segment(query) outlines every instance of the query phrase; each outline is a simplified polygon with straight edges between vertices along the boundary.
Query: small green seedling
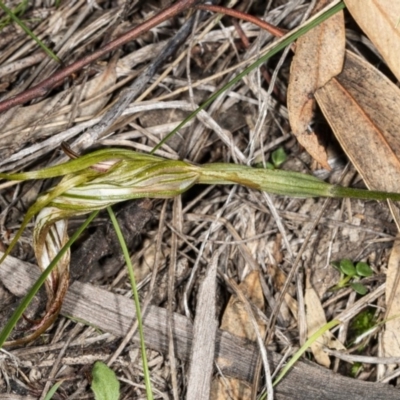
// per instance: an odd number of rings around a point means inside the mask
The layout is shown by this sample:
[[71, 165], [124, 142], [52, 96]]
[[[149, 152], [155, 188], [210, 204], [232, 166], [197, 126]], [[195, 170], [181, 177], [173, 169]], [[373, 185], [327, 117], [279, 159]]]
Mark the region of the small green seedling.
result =
[[[266, 169], [272, 170], [279, 169], [283, 163], [287, 160], [287, 155], [283, 147], [279, 147], [274, 151], [272, 153], [270, 159], [265, 165]], [[254, 166], [258, 168], [263, 168], [263, 164], [261, 163]]]
[[362, 372], [364, 368], [362, 363], [358, 362], [355, 362], [351, 367], [351, 371], [350, 373], [353, 378], [357, 378], [358, 375]]
[[357, 316], [355, 316], [350, 325], [350, 330], [357, 336], [361, 335], [365, 333], [376, 326], [377, 321], [375, 315], [376, 308], [367, 308], [359, 313]]
[[367, 263], [363, 262], [358, 262], [355, 266], [352, 260], [344, 259], [339, 262], [332, 262], [332, 265], [339, 270], [340, 274], [341, 274], [339, 283], [331, 290], [337, 290], [346, 287], [350, 287], [354, 290], [361, 295], [365, 295], [368, 291], [366, 287], [359, 281], [362, 278], [372, 276], [373, 272], [371, 268]]
[[353, 346], [356, 345], [358, 346], [358, 350], [361, 351], [365, 347], [367, 342], [367, 338], [371, 336], [376, 330], [379, 325], [376, 315], [376, 308], [369, 307], [361, 312], [353, 318], [350, 325], [349, 336], [349, 345]]

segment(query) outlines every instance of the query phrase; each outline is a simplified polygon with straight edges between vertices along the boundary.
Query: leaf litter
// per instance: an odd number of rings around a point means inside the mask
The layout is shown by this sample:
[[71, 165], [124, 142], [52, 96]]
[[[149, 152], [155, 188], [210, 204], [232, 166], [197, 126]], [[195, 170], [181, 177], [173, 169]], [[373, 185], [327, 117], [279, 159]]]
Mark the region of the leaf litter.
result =
[[[273, 196], [272, 204], [266, 205], [262, 194], [244, 189], [217, 186], [209, 189], [199, 187], [183, 197], [181, 223], [172, 227], [172, 206], [167, 204], [164, 228], [160, 231], [154, 221], [140, 234], [147, 247], [132, 252], [137, 268], [149, 264], [163, 283], [172, 259], [176, 265], [190, 264], [168, 292], [163, 285], [155, 288], [154, 299], [161, 299], [157, 306], [166, 307], [165, 299], [169, 297], [173, 312], [192, 318], [198, 309], [197, 296], [208, 267], [221, 246], [226, 246], [218, 261], [218, 271], [240, 284], [256, 271], [265, 301], [265, 309], [256, 303], [257, 319], [267, 324], [282, 287], [278, 280], [287, 277], [311, 224], [322, 204], [320, 200], [304, 200]], [[275, 336], [267, 348], [271, 352], [292, 354], [302, 343], [298, 339], [300, 326], [309, 326], [309, 297], [318, 304], [319, 321], [330, 321], [338, 316], [352, 318], [365, 306], [362, 299], [346, 313], [348, 295], [328, 291], [340, 278], [328, 263], [345, 258], [368, 261], [376, 272], [367, 284], [373, 306], [385, 308], [382, 286], [396, 229], [386, 205], [373, 202], [332, 200], [302, 257], [302, 267], [308, 270], [313, 288], [307, 287], [302, 273], [292, 281], [278, 315]], [[62, 141], [77, 138], [84, 128], [63, 139], [63, 133], [86, 122], [90, 124], [121, 96], [120, 82], [134, 80], [167, 42], [176, 28], [170, 20], [127, 45], [118, 56], [104, 58], [65, 82], [63, 88], [50, 93], [40, 102], [11, 110], [2, 116], [1, 148], [3, 162], [22, 151], [34, 155], [29, 159], [22, 155], [13, 159], [21, 170], [37, 169], [60, 157], [59, 147]], [[285, 106], [267, 94], [268, 86], [252, 73], [206, 112], [205, 119], [194, 121], [187, 131], [175, 137], [173, 148], [164, 146], [162, 155], [172, 159], [189, 157], [194, 164], [215, 161], [254, 163], [250, 156], [258, 153], [258, 162], [265, 163], [275, 148], [268, 145], [286, 137], [282, 144], [289, 157], [283, 169], [312, 173], [321, 168], [292, 137]], [[208, 97], [210, 88], [203, 85], [219, 86], [227, 79], [222, 71], [235, 65], [270, 42], [272, 38], [256, 27], [240, 22], [244, 32], [253, 42], [248, 51], [227, 17], [218, 22], [208, 13], [203, 18], [189, 46], [182, 46], [183, 51], [202, 50], [201, 67], [192, 61], [188, 71], [185, 56], [163, 78], [161, 69], [153, 78], [157, 85], [146, 99], [151, 101], [149, 109], [121, 116], [109, 127], [106, 135], [97, 139], [94, 146], [127, 146], [148, 152], [171, 129], [150, 108], [159, 101], [186, 100], [188, 87], [182, 87], [189, 73], [196, 105]], [[397, 164], [394, 127], [382, 127], [376, 115], [386, 110], [388, 123], [397, 117], [396, 109], [397, 89], [368, 62], [347, 52], [344, 62], [358, 62], [357, 66], [343, 71], [316, 94], [317, 99], [331, 95], [328, 88], [338, 82], [355, 82], [346, 78], [353, 70], [365, 78], [373, 75], [376, 84], [368, 96], [362, 93], [356, 109], [363, 107], [364, 122], [380, 133], [388, 131], [389, 138], [348, 144], [342, 137], [359, 138], [359, 133], [351, 122], [351, 107], [320, 105], [345, 152], [369, 188], [399, 191], [389, 183], [396, 181]], [[73, 323], [60, 318], [50, 330], [28, 348], [15, 350], [21, 363], [17, 368], [11, 359], [6, 359], [0, 390], [5, 393], [11, 380], [21, 393], [39, 397], [47, 391], [45, 382], [50, 370], [48, 361], [58, 357], [54, 345], [65, 346], [66, 353], [57, 361], [59, 377], [80, 377], [68, 384], [64, 383], [60, 393], [76, 399], [87, 388], [81, 374], [94, 363], [86, 354], [96, 355], [101, 347], [103, 356], [111, 356], [118, 339], [84, 325], [76, 334], [71, 328]], [[66, 64], [94, 50], [101, 44], [154, 13], [152, 6], [137, 2], [126, 11], [126, 22], [119, 26], [114, 15], [124, 12], [117, 4], [112, 4], [113, 13], [103, 9], [105, 2], [97, 1], [98, 9], [82, 0], [71, 9], [62, 5], [59, 9], [38, 5], [36, 10], [27, 10], [26, 19], [41, 13], [42, 19], [32, 26], [45, 40], [70, 31], [63, 60]], [[52, 68], [44, 69], [41, 57], [31, 58], [41, 52], [17, 30], [10, 27], [2, 42], [2, 65], [12, 65], [16, 70], [5, 70], [2, 80], [9, 90], [14, 90], [34, 71], [42, 79], [47, 77]], [[29, 182], [2, 188], [1, 241], [6, 248], [17, 229], [26, 209], [22, 200], [29, 188]], [[123, 376], [122, 394], [144, 393], [137, 381], [142, 369], [135, 361], [135, 345], [129, 343], [114, 365], [118, 377]], [[273, 1], [266, 17], [270, 23], [290, 29], [296, 27], [310, 4], [289, 1], [283, 6]], [[166, 398], [172, 393], [170, 377], [171, 365], [166, 354], [149, 351], [151, 358], [151, 372], [156, 391]], [[119, 294], [129, 293], [124, 272], [115, 270], [115, 281], [107, 274], [96, 273], [96, 282]], [[220, 280], [214, 302], [222, 314], [230, 296], [227, 282]], [[290, 64], [285, 60], [273, 84], [286, 92]], [[385, 349], [382, 355], [373, 336], [366, 344], [367, 351], [377, 356], [393, 356], [384, 337]], [[384, 379], [386, 372], [365, 363], [363, 375], [369, 380]], [[327, 161], [344, 159], [336, 143], [327, 149], [319, 149]], [[34, 262], [28, 246], [20, 245], [14, 254], [20, 260]], [[183, 370], [178, 367], [175, 372], [175, 390], [185, 394]], [[338, 184], [343, 165], [340, 161], [334, 167], [329, 180]], [[227, 126], [239, 109], [245, 117], [234, 126]], [[354, 178], [354, 169], [343, 178], [353, 185], [363, 185]], [[344, 375], [349, 375], [349, 364], [341, 362], [337, 370]], [[153, 215], [160, 215], [161, 201], [153, 201]], [[15, 62], [29, 58], [31, 65], [20, 68]], [[144, 293], [148, 290], [149, 274], [140, 284]], [[277, 230], [274, 214], [280, 216], [283, 232]], [[171, 258], [171, 238], [175, 235], [176, 254]], [[40, 369], [42, 379], [35, 380], [30, 371]], [[385, 50], [366, 32], [385, 58]], [[75, 24], [76, 16], [83, 13], [89, 17]], [[388, 321], [386, 336], [396, 334]], [[245, 311], [240, 311], [237, 316], [251, 322]], [[272, 73], [277, 60], [273, 60], [266, 67]], [[393, 301], [390, 315], [395, 317], [397, 303]], [[382, 173], [388, 162], [393, 165], [393, 170]], [[393, 249], [389, 265], [397, 265]], [[67, 347], [72, 338], [80, 346]], [[4, 162], [6, 172], [16, 167]], [[362, 54], [365, 49], [358, 43], [353, 43]], [[26, 233], [24, 237], [28, 244], [33, 234]], [[381, 156], [380, 149], [390, 149], [388, 154]], [[22, 124], [12, 131], [12, 121]], [[350, 339], [349, 333], [341, 339], [343, 344]], [[155, 246], [157, 238], [162, 238], [159, 248]], [[299, 291], [306, 295], [303, 305]], [[208, 27], [212, 34], [201, 35]], [[68, 357], [75, 357], [76, 363], [70, 363]], [[348, 124], [337, 127], [337, 120]], [[76, 226], [79, 220], [75, 218], [71, 225]], [[39, 146], [41, 153], [32, 151]], [[96, 96], [105, 91], [107, 96]], [[332, 114], [333, 109], [343, 114]]]

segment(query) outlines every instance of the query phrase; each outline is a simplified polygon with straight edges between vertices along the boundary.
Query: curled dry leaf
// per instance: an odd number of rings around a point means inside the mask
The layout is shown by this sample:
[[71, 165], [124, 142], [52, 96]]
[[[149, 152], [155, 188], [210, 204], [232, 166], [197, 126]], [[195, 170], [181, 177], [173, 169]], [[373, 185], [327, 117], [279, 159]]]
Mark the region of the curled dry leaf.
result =
[[[325, 148], [319, 142], [317, 135], [312, 131], [311, 126], [314, 115], [315, 102], [314, 97], [315, 91], [326, 84], [331, 78], [337, 75], [342, 71], [345, 48], [345, 33], [343, 12], [339, 12], [300, 38], [296, 43], [296, 52], [291, 65], [287, 99], [287, 104], [290, 124], [293, 132], [299, 142], [315, 160], [319, 162], [325, 169], [330, 169]], [[325, 0], [319, 2], [317, 12], [329, 2]]]
[[400, 2], [397, 1], [387, 0], [362, 1], [358, 0], [345, 0], [346, 6], [350, 13], [378, 50], [388, 65], [395, 76], [400, 80], [400, 66], [399, 62], [400, 46], [400, 31], [399, 27], [400, 9]]

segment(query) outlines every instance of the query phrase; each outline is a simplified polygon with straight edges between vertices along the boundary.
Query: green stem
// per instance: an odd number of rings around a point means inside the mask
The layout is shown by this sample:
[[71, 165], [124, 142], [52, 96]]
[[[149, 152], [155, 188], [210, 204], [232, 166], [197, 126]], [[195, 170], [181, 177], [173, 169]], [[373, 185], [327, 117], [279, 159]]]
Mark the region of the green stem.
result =
[[396, 201], [400, 201], [400, 194], [387, 192], [365, 190], [332, 185], [317, 178], [311, 175], [296, 172], [281, 170], [276, 170], [254, 168], [242, 165], [232, 164], [213, 163], [200, 166], [201, 175], [198, 183], [207, 184], [238, 184], [246, 186], [250, 188], [259, 190], [274, 194], [296, 197], [317, 197], [350, 198], [368, 200], [376, 200], [380, 201], [389, 199]]
[[346, 187], [332, 185], [330, 189], [330, 197], [343, 198], [349, 198], [367, 200], [375, 200], [380, 201], [387, 200], [400, 201], [400, 194], [398, 193], [385, 192], [381, 191], [369, 190], [358, 189]]

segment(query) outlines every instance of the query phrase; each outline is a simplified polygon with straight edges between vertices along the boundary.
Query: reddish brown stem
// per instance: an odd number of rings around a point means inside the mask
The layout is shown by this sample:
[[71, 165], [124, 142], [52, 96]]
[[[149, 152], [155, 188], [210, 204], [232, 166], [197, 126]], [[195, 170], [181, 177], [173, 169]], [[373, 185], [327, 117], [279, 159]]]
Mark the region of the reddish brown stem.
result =
[[163, 10], [153, 17], [132, 29], [120, 37], [112, 41], [93, 53], [75, 62], [34, 86], [30, 89], [23, 92], [11, 98], [0, 102], [0, 112], [5, 111], [17, 105], [23, 104], [35, 98], [43, 96], [51, 89], [61, 84], [64, 79], [73, 73], [77, 71], [111, 51], [116, 49], [163, 22], [164, 21], [196, 5], [201, 0], [179, 0], [178, 2]]
[[[250, 44], [249, 40], [236, 19], [233, 19], [232, 22], [241, 40], [243, 45], [246, 49], [249, 48]], [[268, 84], [270, 84], [271, 80], [271, 76], [268, 71], [263, 64], [260, 68], [261, 73]], [[275, 84], [273, 90], [274, 93], [280, 101], [284, 103], [285, 101], [284, 97], [283, 97], [278, 88]]]
[[281, 29], [274, 26], [256, 17], [246, 13], [233, 9], [221, 6], [212, 5], [206, 4], [202, 4], [195, 7], [197, 9], [210, 11], [224, 14], [235, 18], [244, 20], [254, 24], [265, 30], [271, 34], [276, 37], [282, 37], [287, 33], [286, 30]]

